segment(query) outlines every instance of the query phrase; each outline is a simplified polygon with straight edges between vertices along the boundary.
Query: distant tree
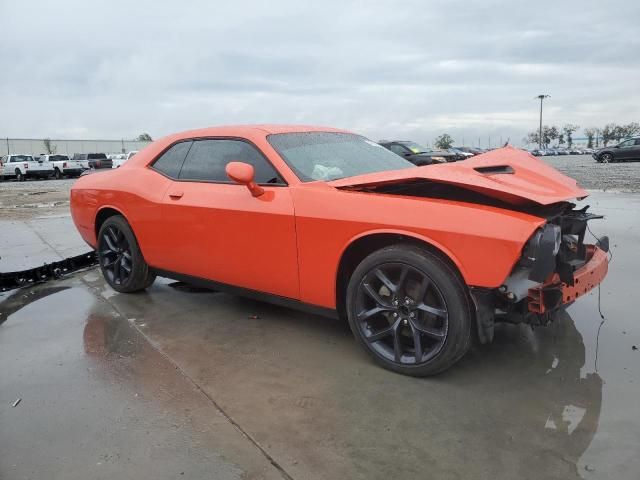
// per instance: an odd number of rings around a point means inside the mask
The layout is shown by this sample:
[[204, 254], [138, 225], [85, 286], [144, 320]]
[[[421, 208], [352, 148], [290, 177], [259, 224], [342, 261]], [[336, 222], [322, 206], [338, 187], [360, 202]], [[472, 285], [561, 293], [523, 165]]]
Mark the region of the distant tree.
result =
[[561, 145], [565, 143], [564, 134], [565, 133], [559, 133], [558, 136], [558, 145]]
[[584, 133], [587, 137], [588, 142], [587, 147], [588, 148], [593, 148], [594, 146], [594, 138], [596, 134], [597, 129], [593, 127], [588, 127], [584, 129]]
[[540, 141], [539, 140], [539, 134], [538, 130], [533, 132], [529, 132], [525, 138], [524, 141], [528, 144], [532, 144], [539, 145]]
[[615, 139], [619, 134], [619, 126], [614, 123], [610, 123], [605, 125], [601, 132], [603, 144], [606, 147], [608, 143]]
[[57, 146], [51, 142], [51, 139], [47, 138], [46, 137], [43, 141], [44, 147], [47, 154], [55, 154], [57, 149]]
[[596, 142], [595, 147], [598, 148], [599, 148], [599, 144], [601, 139], [602, 139], [602, 129], [598, 128], [595, 128]]
[[566, 124], [561, 128], [564, 133], [569, 148], [571, 148], [573, 141], [572, 134], [580, 128], [578, 125], [574, 124]]
[[147, 133], [143, 133], [139, 135], [138, 136], [135, 140], [138, 141], [153, 141], [152, 137]]
[[449, 134], [445, 133], [436, 138], [434, 143], [437, 149], [448, 149], [452, 147], [454, 142], [454, 140]]
[[[547, 144], [554, 140], [557, 140], [559, 137], [559, 131], [557, 127], [555, 126], [550, 126], [552, 127], [548, 127], [548, 130], [546, 136], [548, 137], [549, 141]], [[543, 133], [544, 135], [544, 130]]]
[[627, 131], [627, 135], [630, 136], [634, 136], [640, 134], [640, 123], [636, 122], [632, 122], [626, 125]]

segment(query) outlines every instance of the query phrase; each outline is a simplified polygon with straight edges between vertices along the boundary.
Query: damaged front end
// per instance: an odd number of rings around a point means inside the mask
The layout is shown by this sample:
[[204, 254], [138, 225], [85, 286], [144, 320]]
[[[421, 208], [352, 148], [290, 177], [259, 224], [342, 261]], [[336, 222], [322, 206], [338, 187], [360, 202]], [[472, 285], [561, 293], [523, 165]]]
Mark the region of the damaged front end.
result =
[[503, 285], [496, 289], [471, 288], [471, 293], [476, 309], [479, 341], [488, 344], [493, 338], [495, 322], [524, 323], [532, 325], [546, 325], [552, 320], [554, 312], [568, 305], [600, 284], [607, 274], [608, 264], [609, 239], [605, 236], [598, 238], [595, 244], [584, 243], [588, 221], [604, 217], [587, 212], [588, 206], [577, 211], [572, 203], [561, 203], [548, 211], [547, 223], [535, 232], [523, 248], [522, 256]]

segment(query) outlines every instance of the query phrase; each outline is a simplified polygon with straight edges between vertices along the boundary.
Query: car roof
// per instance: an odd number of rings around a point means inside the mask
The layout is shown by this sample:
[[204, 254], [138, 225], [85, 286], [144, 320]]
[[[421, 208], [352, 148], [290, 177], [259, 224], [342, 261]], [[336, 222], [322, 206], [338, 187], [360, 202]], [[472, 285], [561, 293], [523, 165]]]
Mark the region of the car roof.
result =
[[348, 131], [329, 127], [307, 125], [271, 124], [258, 124], [254, 125], [238, 125], [211, 127], [200, 129], [181, 132], [171, 136], [181, 137], [185, 138], [192, 137], [223, 136], [249, 136], [259, 134], [301, 133], [308, 132], [326, 132], [349, 133]]

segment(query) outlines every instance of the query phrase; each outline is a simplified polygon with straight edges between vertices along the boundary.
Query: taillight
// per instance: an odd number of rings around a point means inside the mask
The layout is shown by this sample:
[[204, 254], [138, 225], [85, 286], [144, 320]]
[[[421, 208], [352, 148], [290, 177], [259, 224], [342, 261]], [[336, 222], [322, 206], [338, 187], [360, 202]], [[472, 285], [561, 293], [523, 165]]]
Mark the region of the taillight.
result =
[[28, 163], [24, 163], [24, 168], [27, 169], [28, 169]]
[[63, 168], [67, 168], [67, 164], [65, 161], [63, 164]]

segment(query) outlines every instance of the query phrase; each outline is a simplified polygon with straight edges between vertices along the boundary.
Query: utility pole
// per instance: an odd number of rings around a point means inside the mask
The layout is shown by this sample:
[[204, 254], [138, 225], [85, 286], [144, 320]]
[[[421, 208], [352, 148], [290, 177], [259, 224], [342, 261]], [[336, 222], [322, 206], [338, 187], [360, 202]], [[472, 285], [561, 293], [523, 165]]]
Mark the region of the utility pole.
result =
[[540, 99], [540, 108], [539, 129], [539, 148], [542, 149], [542, 118], [543, 104], [543, 100], [550, 97], [550, 95], [542, 94], [541, 94], [533, 98], [537, 98]]

